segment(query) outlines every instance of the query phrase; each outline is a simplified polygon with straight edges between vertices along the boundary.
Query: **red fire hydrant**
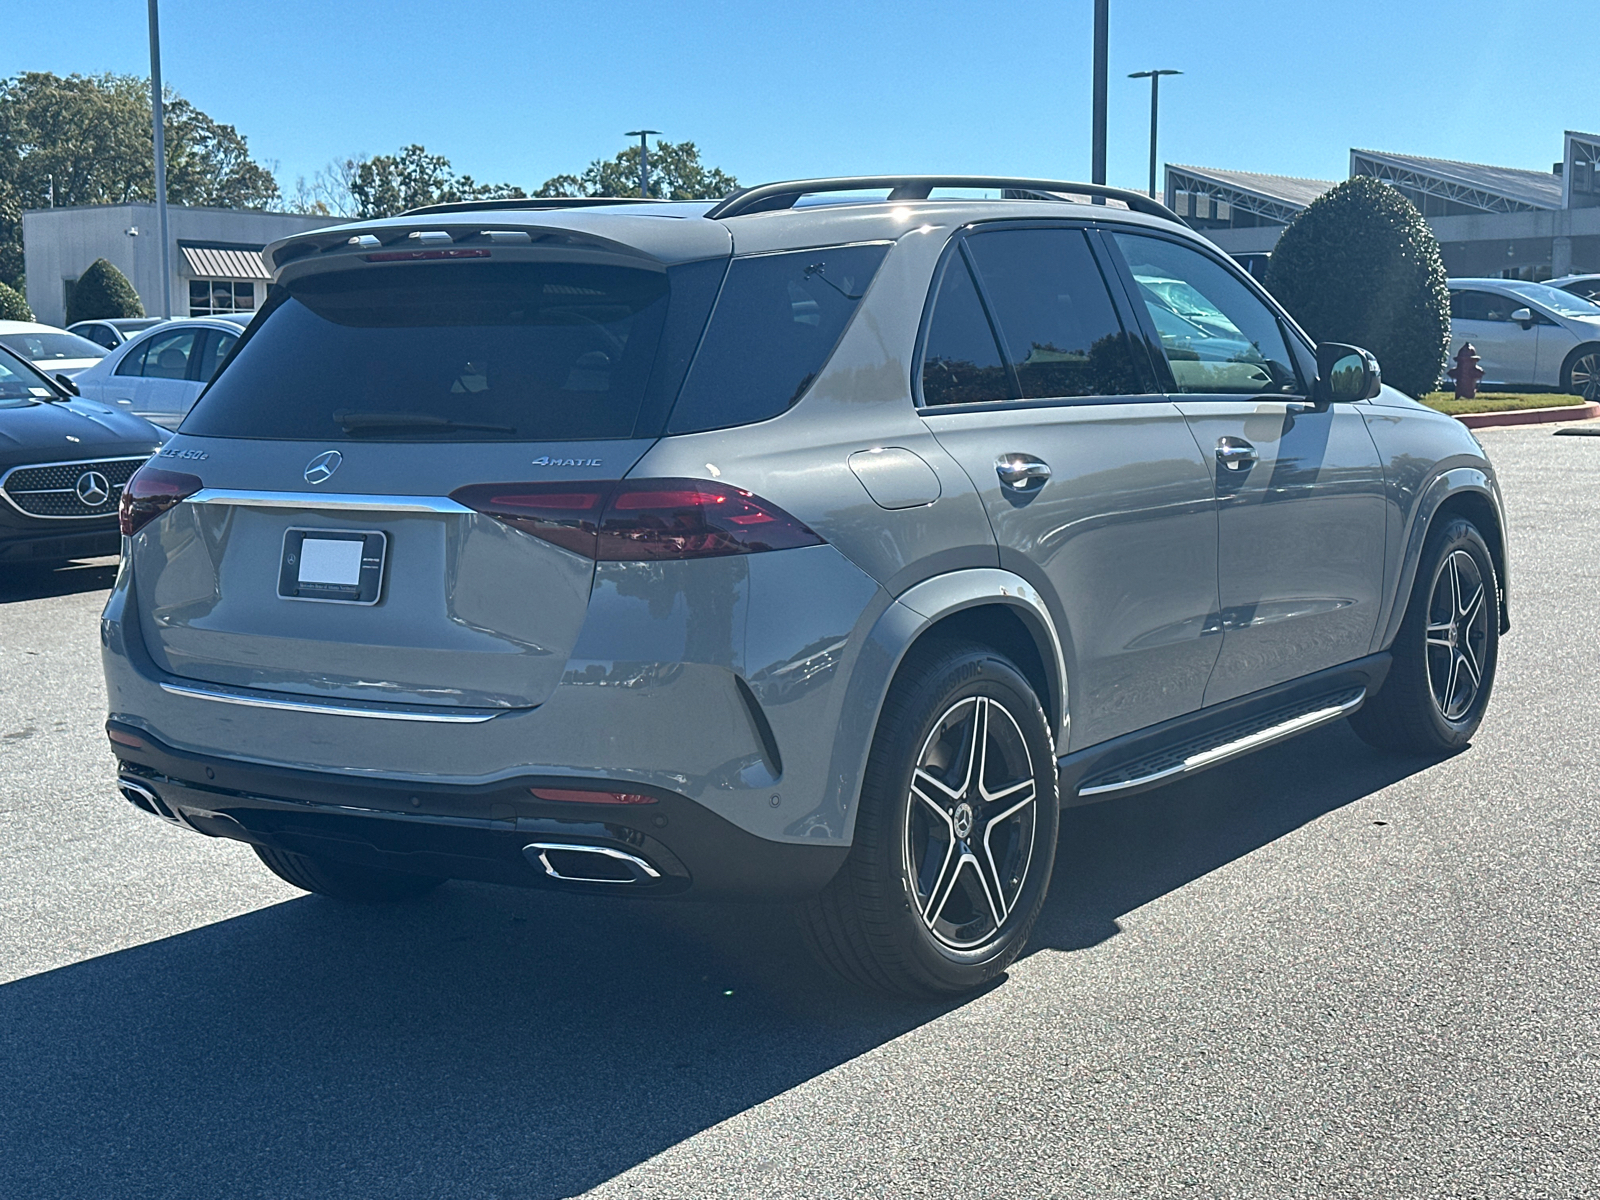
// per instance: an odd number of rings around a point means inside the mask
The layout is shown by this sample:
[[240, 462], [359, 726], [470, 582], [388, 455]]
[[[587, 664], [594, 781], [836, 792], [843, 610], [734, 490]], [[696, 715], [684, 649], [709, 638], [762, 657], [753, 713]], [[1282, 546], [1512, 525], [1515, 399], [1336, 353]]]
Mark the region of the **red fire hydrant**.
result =
[[1470, 399], [1476, 397], [1478, 384], [1485, 374], [1479, 366], [1480, 359], [1475, 349], [1469, 342], [1462, 346], [1455, 359], [1456, 364], [1450, 375], [1454, 384], [1455, 395], [1459, 399]]

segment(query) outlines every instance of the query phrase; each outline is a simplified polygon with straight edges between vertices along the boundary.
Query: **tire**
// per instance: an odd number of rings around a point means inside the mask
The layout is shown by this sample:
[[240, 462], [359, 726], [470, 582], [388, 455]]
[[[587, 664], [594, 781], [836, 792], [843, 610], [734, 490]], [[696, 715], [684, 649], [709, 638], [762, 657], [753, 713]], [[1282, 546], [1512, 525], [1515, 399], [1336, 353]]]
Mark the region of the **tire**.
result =
[[1561, 374], [1561, 387], [1564, 392], [1581, 396], [1586, 401], [1600, 401], [1600, 344], [1584, 344], [1571, 352], [1563, 366]]
[[348, 902], [377, 903], [414, 898], [430, 892], [445, 881], [440, 878], [339, 862], [329, 859], [255, 845], [253, 849], [264, 864], [281, 879], [297, 888]]
[[1480, 531], [1467, 519], [1450, 518], [1428, 534], [1406, 613], [1391, 649], [1393, 663], [1380, 691], [1350, 717], [1350, 724], [1365, 741], [1380, 748], [1430, 755], [1449, 754], [1464, 748], [1481, 724], [1495, 680], [1500, 625], [1499, 590], [1492, 557]]
[[[933, 997], [973, 991], [999, 975], [1021, 952], [1045, 899], [1054, 862], [1059, 815], [1055, 751], [1046, 715], [1027, 680], [1007, 658], [978, 644], [946, 642], [912, 651], [890, 690], [870, 749], [850, 856], [826, 889], [802, 908], [802, 930], [820, 961], [856, 985], [917, 997]], [[980, 770], [970, 770], [978, 745]]]

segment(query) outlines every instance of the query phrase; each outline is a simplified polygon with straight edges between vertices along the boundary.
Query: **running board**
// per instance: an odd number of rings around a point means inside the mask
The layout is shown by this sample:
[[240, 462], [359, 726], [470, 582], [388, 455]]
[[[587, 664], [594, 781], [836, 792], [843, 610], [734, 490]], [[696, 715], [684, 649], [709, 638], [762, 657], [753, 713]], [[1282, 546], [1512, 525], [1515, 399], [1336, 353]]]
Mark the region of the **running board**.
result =
[[1317, 697], [1246, 720], [1094, 774], [1080, 784], [1076, 793], [1079, 798], [1097, 798], [1146, 788], [1156, 784], [1183, 777], [1287, 739], [1312, 728], [1338, 720], [1360, 707], [1367, 695], [1366, 687], [1355, 687]]

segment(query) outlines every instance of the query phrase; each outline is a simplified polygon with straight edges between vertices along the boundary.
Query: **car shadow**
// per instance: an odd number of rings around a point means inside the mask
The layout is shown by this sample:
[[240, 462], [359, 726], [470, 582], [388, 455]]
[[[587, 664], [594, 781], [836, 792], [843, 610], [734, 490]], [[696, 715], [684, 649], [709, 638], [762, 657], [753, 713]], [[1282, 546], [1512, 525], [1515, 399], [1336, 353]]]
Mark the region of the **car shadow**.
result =
[[[314, 896], [300, 899], [0, 986], [0, 1193], [39, 1199], [87, 1195], [381, 1197], [456, 1195], [558, 1197], [581, 1193], [717, 1123], [908, 1032], [964, 1003], [911, 1004], [855, 993], [814, 967], [783, 909], [604, 900], [455, 883], [422, 900], [386, 907], [346, 906]], [[1030, 949], [1070, 952], [1110, 937], [1120, 915], [1427, 764], [1378, 757], [1340, 726], [1158, 794], [1066, 813], [1058, 879]]]
[[0, 604], [55, 597], [111, 588], [115, 581], [118, 565], [116, 557], [100, 557], [53, 567], [14, 564], [0, 564]]

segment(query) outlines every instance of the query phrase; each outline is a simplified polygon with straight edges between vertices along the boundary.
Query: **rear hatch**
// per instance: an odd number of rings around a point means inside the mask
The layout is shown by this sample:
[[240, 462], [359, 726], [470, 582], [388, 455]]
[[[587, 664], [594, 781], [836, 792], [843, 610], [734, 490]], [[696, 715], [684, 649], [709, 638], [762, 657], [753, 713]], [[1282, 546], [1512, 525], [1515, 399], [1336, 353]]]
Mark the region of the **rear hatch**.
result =
[[336, 699], [484, 708], [528, 707], [541, 703], [559, 682], [583, 622], [594, 560], [450, 499], [464, 488], [481, 497], [487, 485], [620, 480], [652, 444], [686, 368], [726, 264], [719, 258], [667, 267], [639, 256], [567, 254], [558, 259], [490, 257], [442, 262], [378, 253], [277, 285], [265, 309], [153, 468], [193, 477], [181, 490], [201, 489], [133, 535], [131, 547], [142, 632], [156, 664], [172, 675], [209, 683]]

